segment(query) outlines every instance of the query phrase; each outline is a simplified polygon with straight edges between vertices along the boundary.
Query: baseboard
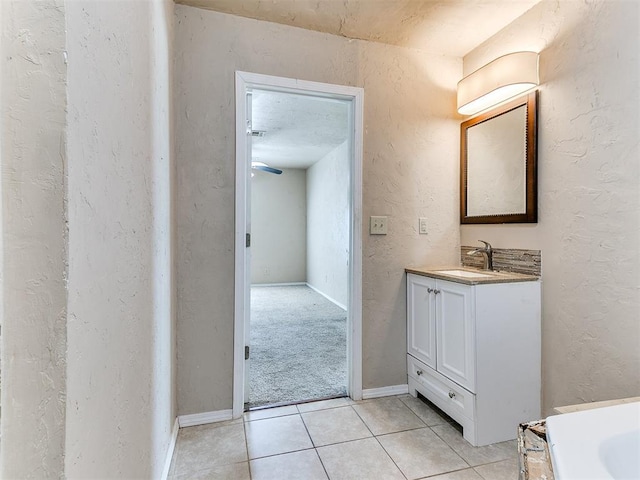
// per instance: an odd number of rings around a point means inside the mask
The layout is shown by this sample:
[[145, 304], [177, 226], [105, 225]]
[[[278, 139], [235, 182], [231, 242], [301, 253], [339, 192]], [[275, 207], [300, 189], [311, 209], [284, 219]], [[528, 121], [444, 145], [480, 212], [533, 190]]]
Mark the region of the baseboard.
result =
[[179, 429], [179, 421], [176, 416], [172, 430], [171, 435], [169, 446], [167, 452], [165, 463], [162, 473], [161, 479], [167, 480], [169, 473], [174, 452], [177, 440]]
[[250, 286], [261, 287], [269, 287], [292, 286], [306, 286], [310, 288], [330, 301], [337, 306], [343, 310], [347, 311], [347, 307], [329, 296], [321, 291], [317, 288], [310, 284], [305, 282], [289, 282], [287, 283], [271, 283], [253, 284]]
[[343, 310], [347, 312], [347, 307], [342, 304], [324, 293], [312, 285], [308, 283], [306, 283], [306, 285], [317, 293], [321, 295]]
[[408, 394], [409, 392], [408, 384], [403, 384], [399, 385], [391, 386], [369, 389], [364, 389], [362, 392], [362, 399], [369, 399], [397, 395]]
[[232, 420], [232, 409], [224, 410], [200, 413], [196, 414], [182, 415], [178, 417], [179, 427], [186, 427], [207, 424], [230, 420]]

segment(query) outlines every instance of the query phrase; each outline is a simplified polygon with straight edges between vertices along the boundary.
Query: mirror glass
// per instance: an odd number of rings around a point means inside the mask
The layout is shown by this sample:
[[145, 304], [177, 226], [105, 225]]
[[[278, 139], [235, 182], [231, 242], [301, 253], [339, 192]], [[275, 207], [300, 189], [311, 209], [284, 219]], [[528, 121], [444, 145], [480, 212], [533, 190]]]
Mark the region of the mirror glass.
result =
[[468, 120], [461, 125], [461, 223], [533, 223], [537, 222], [536, 177], [536, 117], [536, 94], [533, 93]]

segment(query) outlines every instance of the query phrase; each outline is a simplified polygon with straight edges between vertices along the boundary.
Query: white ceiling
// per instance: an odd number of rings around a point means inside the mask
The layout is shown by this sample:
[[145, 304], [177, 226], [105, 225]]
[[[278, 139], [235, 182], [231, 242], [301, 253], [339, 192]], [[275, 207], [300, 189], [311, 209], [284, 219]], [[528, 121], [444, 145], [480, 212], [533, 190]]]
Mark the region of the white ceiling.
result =
[[461, 57], [503, 28], [541, 0], [175, 0], [180, 3], [251, 18], [273, 22], [343, 36], [349, 38], [360, 39], [425, 50], [439, 54]]
[[346, 140], [348, 135], [348, 112], [349, 104], [345, 101], [279, 92], [254, 90], [252, 97], [252, 130], [265, 132], [263, 137], [252, 137], [252, 159], [279, 168], [307, 168], [319, 160]]
[[[462, 57], [538, 3], [541, 0], [175, 0], [180, 3], [231, 14], [353, 38], [419, 49], [443, 55]], [[253, 102], [253, 130], [265, 130], [265, 137], [253, 137], [253, 159], [280, 168], [307, 168], [344, 141], [347, 133], [347, 104], [336, 101], [283, 93], [255, 91]]]

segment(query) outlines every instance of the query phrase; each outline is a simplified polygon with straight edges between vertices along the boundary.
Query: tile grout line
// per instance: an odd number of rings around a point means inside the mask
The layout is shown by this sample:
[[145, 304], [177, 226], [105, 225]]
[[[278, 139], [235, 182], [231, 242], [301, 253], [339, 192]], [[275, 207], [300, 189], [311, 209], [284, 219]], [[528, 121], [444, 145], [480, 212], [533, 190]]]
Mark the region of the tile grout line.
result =
[[[311, 434], [309, 431], [308, 427], [305, 422], [301, 412], [299, 414], [302, 422], [312, 443], [313, 449], [323, 469], [328, 480], [331, 480], [328, 472], [326, 467], [323, 462], [321, 456], [319, 455], [318, 448], [315, 443]], [[296, 407], [298, 410], [299, 412], [299, 408]], [[315, 410], [318, 411], [322, 411], [320, 410]], [[311, 412], [307, 412], [305, 413], [309, 413]]]
[[471, 467], [474, 471], [478, 475], [484, 480], [488, 480], [481, 473], [477, 471], [478, 466], [479, 467], [483, 467], [489, 465], [493, 465], [495, 464], [509, 461], [510, 459], [506, 458], [508, 459], [504, 459], [486, 463], [478, 465]]
[[419, 421], [423, 423], [423, 427], [419, 427], [411, 429], [403, 430], [396, 432], [389, 432], [385, 434], [374, 435], [374, 437], [380, 446], [401, 474], [405, 479], [409, 480], [390, 453], [386, 450], [384, 446], [380, 441], [378, 437], [381, 436], [388, 435], [405, 432], [409, 431], [416, 430], [423, 428], [429, 428], [423, 420], [398, 397], [400, 396], [393, 397], [400, 401], [400, 403], [418, 418]]
[[402, 470], [391, 455], [385, 448], [380, 441], [378, 437], [379, 436], [374, 436], [374, 437], [380, 446], [387, 455], [391, 461], [396, 467], [401, 474], [405, 479], [409, 480], [407, 476]]
[[[378, 435], [374, 434], [367, 424], [365, 420], [360, 416], [354, 407], [354, 410], [358, 416], [365, 425], [369, 430], [378, 444], [387, 455], [388, 457], [404, 478], [407, 479], [407, 477], [390, 454], [384, 447], [380, 441]], [[394, 396], [394, 398], [398, 399], [402, 405], [403, 405], [408, 409], [426, 426], [425, 422], [421, 419], [410, 409], [398, 397], [399, 396]], [[397, 433], [401, 433], [399, 432], [390, 432], [387, 434]], [[414, 430], [415, 429], [403, 430], [406, 431]], [[385, 434], [380, 434], [380, 436], [387, 435]]]
[[[304, 448], [268, 455], [263, 456], [254, 458], [248, 460], [250, 469], [250, 478], [252, 478], [251, 465], [251, 460], [259, 460], [294, 453], [306, 451], [314, 450], [320, 461], [326, 474], [326, 470], [318, 453], [312, 438], [304, 421], [301, 414], [297, 408], [297, 405], [295, 405], [298, 413], [287, 414], [255, 420], [248, 420], [242, 424], [250, 423], [255, 421], [268, 420], [278, 418], [290, 417], [295, 415], [299, 416], [308, 435], [312, 445], [310, 448]], [[245, 442], [248, 442], [246, 434], [246, 426], [245, 429]], [[247, 446], [247, 455], [249, 458], [248, 449], [248, 443]]]
[[[490, 461], [485, 463], [481, 463], [477, 465], [473, 465], [456, 450], [444, 437], [440, 435], [435, 431], [433, 432], [448, 446], [464, 461], [469, 465], [469, 468], [473, 469], [478, 475], [484, 478], [482, 475], [475, 470], [478, 467], [482, 467], [482, 466], [494, 464], [509, 460], [509, 458], [504, 458], [497, 460]], [[482, 447], [478, 447], [470, 446], [473, 448], [484, 448]], [[502, 443], [508, 442], [508, 440], [504, 442], [497, 442]], [[495, 444], [491, 444], [486, 446], [496, 445]]]
[[420, 477], [415, 480], [422, 480], [436, 477], [442, 475], [450, 475], [448, 474], [469, 470], [473, 470], [474, 474], [475, 472], [482, 480], [486, 480], [483, 476], [476, 472], [474, 468], [470, 466], [467, 467], [458, 469], [451, 470], [446, 472], [438, 473], [431, 475], [426, 476], [424, 477]]
[[249, 480], [252, 480], [253, 476], [251, 465], [251, 461], [249, 453], [248, 442], [248, 437], [246, 429], [246, 423], [244, 416], [244, 412], [242, 417], [243, 421], [242, 423], [243, 427], [244, 438], [245, 448], [247, 456], [247, 465], [249, 472]]
[[[448, 442], [434, 431], [432, 427], [419, 417], [430, 431], [446, 445], [452, 453], [462, 460], [468, 466], [463, 469], [453, 470], [454, 471], [464, 470], [468, 468], [473, 468], [466, 459], [461, 456]], [[400, 398], [398, 399], [417, 416], [418, 416], [416, 412]], [[435, 425], [432, 426], [436, 426], [443, 425], [449, 423], [443, 417], [444, 423]], [[444, 472], [447, 473], [452, 473], [450, 472]]]
[[372, 437], [375, 437], [375, 435], [367, 423], [358, 412], [354, 407], [355, 406], [351, 405], [352, 410], [355, 412], [358, 417], [363, 423], [367, 429], [371, 433]]
[[[254, 458], [248, 461], [250, 461], [260, 460], [264, 459], [285, 455], [292, 453], [295, 453], [307, 451], [316, 449], [316, 447], [311, 447], [307, 448], [304, 448], [278, 453], [271, 454], [259, 457]], [[233, 462], [236, 463], [243, 463], [241, 462]]]
[[315, 453], [323, 469], [328, 480], [331, 480], [329, 474], [325, 465], [323, 461], [322, 460], [321, 456], [320, 456], [317, 448], [314, 448]]
[[[408, 478], [396, 463], [392, 456], [383, 446], [378, 437], [417, 430], [424, 428], [428, 429], [448, 447], [450, 451], [464, 462], [467, 466], [463, 468], [440, 473], [420, 478], [428, 478], [444, 474], [447, 474], [468, 469], [472, 469], [479, 476], [484, 479], [484, 477], [472, 466], [443, 438], [439, 435], [421, 418], [417, 415], [418, 414], [397, 395], [396, 398], [421, 421], [425, 425], [422, 427], [412, 428], [395, 432], [391, 432], [374, 436], [387, 455], [405, 478]], [[498, 462], [489, 462], [493, 464]], [[443, 424], [449, 423], [445, 421]]]
[[[444, 438], [440, 435], [434, 430], [432, 429], [433, 433], [443, 442], [459, 457], [468, 465], [468, 467], [475, 470], [473, 466], [469, 463], [466, 458], [465, 458]], [[478, 475], [482, 477], [479, 473]]]

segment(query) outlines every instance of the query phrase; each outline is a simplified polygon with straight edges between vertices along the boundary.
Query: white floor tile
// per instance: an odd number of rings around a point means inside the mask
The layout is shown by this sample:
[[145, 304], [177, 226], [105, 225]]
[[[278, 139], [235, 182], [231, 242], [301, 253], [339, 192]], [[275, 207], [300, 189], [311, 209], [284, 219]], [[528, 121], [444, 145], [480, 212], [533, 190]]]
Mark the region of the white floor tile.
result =
[[374, 435], [378, 435], [425, 427], [425, 423], [408, 408], [405, 404], [395, 397], [387, 397], [379, 399], [369, 400], [353, 405], [353, 407]]
[[299, 414], [246, 422], [245, 425], [249, 458], [251, 459], [312, 448], [313, 446], [310, 438]]
[[[430, 480], [485, 480], [471, 468], [463, 470], [435, 476], [428, 479]], [[516, 477], [510, 480], [516, 480]]]
[[357, 414], [351, 406], [310, 412], [302, 414], [303, 420], [307, 428], [315, 447], [326, 445], [360, 439], [372, 436], [371, 432]]
[[486, 480], [511, 480], [519, 477], [519, 465], [517, 457], [513, 457], [513, 458], [494, 463], [475, 467], [476, 472]]
[[402, 480], [406, 479], [374, 437], [360, 440], [317, 448], [320, 458], [331, 480]]
[[251, 480], [248, 462], [244, 462], [226, 465], [222, 465], [208, 469], [176, 476], [169, 476], [168, 480]]
[[399, 397], [397, 397], [428, 426], [433, 426], [448, 423], [449, 419], [445, 416], [442, 415], [432, 408], [426, 403], [420, 399], [409, 395], [404, 395]]
[[424, 428], [396, 433], [377, 437], [380, 443], [403, 473], [410, 480], [462, 469], [470, 467], [455, 451], [427, 427]]
[[183, 428], [179, 432], [172, 464], [170, 471], [170, 475], [183, 475], [213, 468], [215, 466], [242, 462], [247, 460], [247, 451], [245, 441], [244, 426], [240, 423], [231, 425], [219, 426], [215, 424]]
[[478, 447], [474, 447], [463, 438], [459, 431], [449, 424], [445, 424], [432, 427], [433, 431], [448, 444], [471, 466], [481, 465], [509, 459], [517, 457], [517, 445], [515, 440]]
[[278, 455], [257, 459], [250, 462], [252, 480], [297, 480], [301, 479], [310, 480], [327, 480], [327, 476], [321, 462], [315, 449], [310, 449], [286, 454]]

